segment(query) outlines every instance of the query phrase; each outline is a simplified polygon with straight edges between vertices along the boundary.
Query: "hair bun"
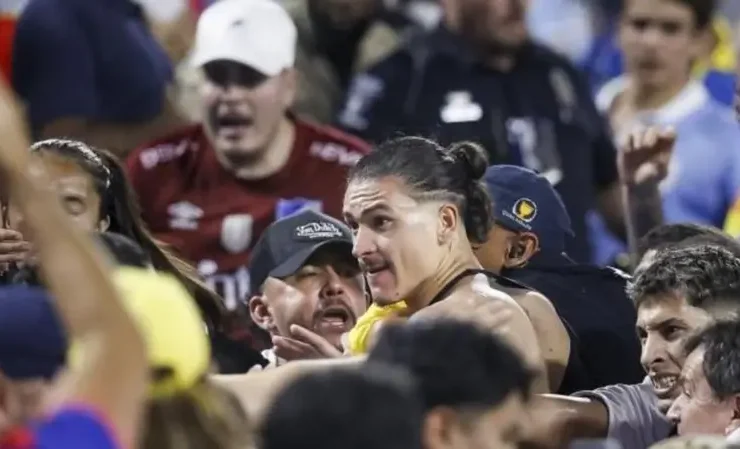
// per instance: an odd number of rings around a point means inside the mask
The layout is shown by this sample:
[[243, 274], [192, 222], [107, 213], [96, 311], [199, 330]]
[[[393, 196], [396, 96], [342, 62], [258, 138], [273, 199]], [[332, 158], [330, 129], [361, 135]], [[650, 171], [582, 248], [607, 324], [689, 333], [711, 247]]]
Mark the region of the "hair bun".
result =
[[480, 145], [473, 142], [466, 141], [453, 144], [447, 149], [447, 153], [460, 165], [471, 180], [478, 180], [483, 177], [489, 165], [488, 157], [484, 148]]

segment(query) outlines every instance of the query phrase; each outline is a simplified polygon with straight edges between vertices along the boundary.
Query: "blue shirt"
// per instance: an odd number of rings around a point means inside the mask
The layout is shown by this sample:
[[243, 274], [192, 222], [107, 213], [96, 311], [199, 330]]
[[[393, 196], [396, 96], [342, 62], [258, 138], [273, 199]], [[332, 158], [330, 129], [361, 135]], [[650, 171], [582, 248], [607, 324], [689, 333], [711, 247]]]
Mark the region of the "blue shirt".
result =
[[[714, 101], [706, 89], [700, 82], [695, 81], [690, 83], [670, 102], [658, 110], [639, 114], [633, 125], [670, 125], [675, 127], [678, 137], [671, 160], [668, 177], [661, 185], [663, 201], [664, 218], [667, 223], [690, 222], [722, 227], [724, 220], [740, 187], [740, 128], [735, 121], [732, 110]], [[609, 235], [600, 220], [594, 220], [590, 223], [598, 262], [607, 263], [618, 252], [624, 250], [624, 246]], [[628, 78], [619, 78], [606, 85], [596, 100], [602, 110], [607, 110], [616, 96], [627, 86]], [[622, 130], [615, 130], [615, 135], [619, 136], [629, 132], [630, 124]]]
[[[583, 60], [581, 64], [584, 71], [589, 74], [590, 81], [594, 89], [598, 90], [608, 82], [624, 73], [624, 63], [621, 51], [618, 44], [616, 34], [616, 27], [614, 23], [611, 28], [595, 39], [590, 51]], [[734, 71], [711, 66], [703, 75], [702, 81], [710, 94], [716, 101], [726, 105], [733, 105], [735, 78]]]
[[48, 418], [40, 421], [28, 428], [20, 428], [13, 430], [0, 441], [0, 449], [118, 449], [122, 447], [116, 439], [112, 431], [98, 414], [84, 408], [75, 408], [67, 407], [60, 410]]
[[38, 133], [45, 125], [62, 118], [79, 118], [101, 122], [134, 123], [151, 119], [160, 114], [168, 83], [173, 76], [169, 58], [152, 36], [139, 7], [128, 0], [31, 0], [20, 16], [17, 24], [13, 52], [12, 82], [14, 88], [27, 104], [29, 117], [34, 133]]

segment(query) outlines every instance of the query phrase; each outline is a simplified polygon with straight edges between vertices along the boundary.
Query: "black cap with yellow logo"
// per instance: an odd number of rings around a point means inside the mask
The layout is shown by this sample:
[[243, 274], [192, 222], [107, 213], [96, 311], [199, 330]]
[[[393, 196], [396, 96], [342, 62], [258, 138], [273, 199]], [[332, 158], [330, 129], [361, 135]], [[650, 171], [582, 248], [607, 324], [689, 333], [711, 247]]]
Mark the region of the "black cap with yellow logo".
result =
[[501, 226], [516, 232], [531, 232], [537, 235], [542, 248], [564, 251], [567, 236], [573, 236], [570, 218], [559, 194], [546, 178], [529, 169], [510, 165], [497, 165], [489, 168], [484, 178], [493, 201], [494, 221]]

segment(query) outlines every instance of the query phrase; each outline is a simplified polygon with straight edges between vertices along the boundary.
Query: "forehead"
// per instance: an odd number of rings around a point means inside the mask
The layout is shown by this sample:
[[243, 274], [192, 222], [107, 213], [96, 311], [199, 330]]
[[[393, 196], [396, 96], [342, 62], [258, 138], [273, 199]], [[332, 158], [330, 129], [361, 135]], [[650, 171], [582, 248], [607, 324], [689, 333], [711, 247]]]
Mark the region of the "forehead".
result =
[[345, 215], [357, 218], [367, 211], [379, 207], [391, 209], [400, 209], [412, 207], [418, 204], [414, 199], [409, 196], [408, 191], [405, 185], [400, 179], [393, 177], [385, 177], [380, 179], [360, 180], [350, 182], [345, 193], [343, 211]]
[[357, 262], [352, 253], [351, 246], [338, 243], [336, 244], [328, 244], [322, 247], [313, 254], [306, 262], [304, 266], [308, 265], [313, 266], [328, 265], [340, 263], [349, 263], [356, 264]]
[[38, 167], [42, 169], [49, 179], [53, 187], [59, 188], [79, 190], [85, 190], [94, 188], [91, 176], [76, 162], [67, 158], [52, 154], [37, 155], [37, 160], [42, 163]]
[[640, 306], [637, 311], [637, 326], [643, 328], [649, 328], [660, 324], [668, 320], [679, 320], [694, 328], [700, 327], [711, 319], [709, 313], [697, 307], [690, 306], [683, 297], [676, 295], [658, 295], [646, 299]]
[[693, 12], [690, 7], [677, 0], [627, 0], [624, 9], [626, 17], [635, 18], [651, 19], [655, 20], [677, 22], [693, 22]]

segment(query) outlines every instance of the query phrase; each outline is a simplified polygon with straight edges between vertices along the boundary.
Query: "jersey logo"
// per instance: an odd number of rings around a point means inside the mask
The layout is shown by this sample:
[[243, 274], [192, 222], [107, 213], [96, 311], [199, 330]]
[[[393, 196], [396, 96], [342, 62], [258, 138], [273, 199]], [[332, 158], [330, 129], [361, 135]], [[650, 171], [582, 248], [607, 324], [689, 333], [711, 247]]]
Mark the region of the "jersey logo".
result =
[[537, 212], [537, 208], [536, 204], [532, 201], [526, 198], [521, 198], [515, 203], [512, 211], [516, 217], [525, 222], [530, 223], [536, 216]]
[[381, 95], [385, 87], [382, 80], [374, 76], [366, 74], [359, 74], [352, 82], [349, 89], [346, 104], [339, 116], [339, 121], [344, 127], [360, 130], [365, 130], [370, 125], [367, 116], [368, 111], [377, 98]]
[[560, 116], [560, 120], [565, 123], [573, 122], [574, 112], [577, 107], [577, 96], [573, 85], [567, 73], [562, 68], [555, 68], [549, 73], [550, 83], [558, 103]]
[[198, 221], [203, 215], [203, 210], [197, 206], [186, 201], [170, 204], [167, 209], [169, 216], [170, 214], [169, 225], [171, 229], [188, 230], [196, 230], [198, 227]]
[[165, 163], [178, 158], [186, 152], [191, 142], [185, 140], [175, 144], [162, 144], [142, 151], [139, 156], [140, 163], [145, 170], [150, 170], [160, 164]]
[[348, 166], [353, 166], [361, 159], [362, 155], [358, 152], [352, 150], [341, 144], [332, 142], [313, 142], [310, 147], [309, 153], [313, 156], [328, 162], [337, 162], [341, 165]]
[[454, 91], [446, 95], [446, 103], [440, 111], [440, 115], [443, 122], [448, 123], [454, 123], [475, 122], [480, 120], [483, 116], [483, 110], [480, 104], [473, 101], [470, 92], [462, 91]]
[[253, 217], [249, 214], [233, 214], [227, 216], [223, 219], [221, 233], [221, 242], [223, 247], [232, 254], [237, 254], [246, 250], [249, 246], [252, 240], [253, 234], [253, 226], [254, 222]]

